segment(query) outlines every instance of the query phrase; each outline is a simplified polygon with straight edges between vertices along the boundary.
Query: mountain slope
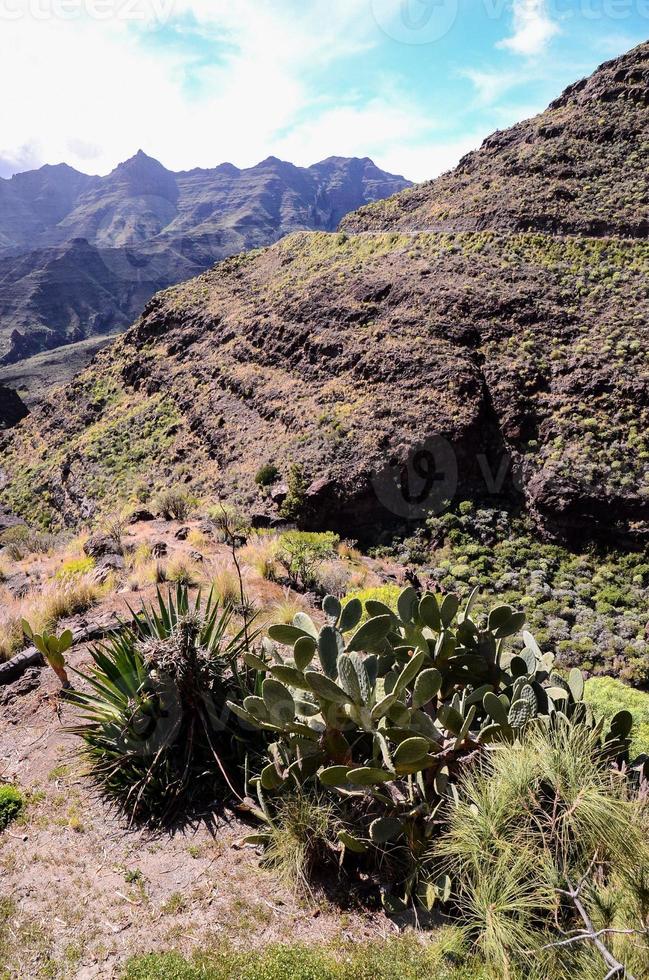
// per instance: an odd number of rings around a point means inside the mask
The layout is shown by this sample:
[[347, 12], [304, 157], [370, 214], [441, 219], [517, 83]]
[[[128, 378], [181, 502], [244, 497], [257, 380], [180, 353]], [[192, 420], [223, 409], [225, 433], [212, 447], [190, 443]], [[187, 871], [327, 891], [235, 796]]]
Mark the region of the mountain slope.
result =
[[83, 175], [65, 166], [47, 167], [0, 182], [0, 364], [12, 364], [35, 353], [92, 336], [119, 331], [132, 322], [152, 293], [205, 270], [217, 260], [250, 248], [265, 246], [296, 229], [333, 229], [349, 210], [408, 186], [408, 180], [381, 172], [371, 161], [330, 158], [310, 168], [300, 168], [273, 158], [245, 171], [226, 164], [213, 169], [174, 174], [141, 151], [104, 178]]
[[605, 64], [590, 77], [569, 87], [543, 114], [489, 137], [480, 149], [466, 156], [455, 171], [350, 216], [342, 225], [349, 231], [418, 230], [464, 231], [485, 229], [646, 238], [649, 233], [649, 198], [646, 191], [649, 163], [649, 43], [645, 43], [620, 58]]
[[[600, 179], [616, 195], [611, 224], [623, 213], [639, 234], [629, 238], [512, 231], [506, 228], [446, 232], [393, 229], [355, 234], [296, 233], [264, 251], [229, 259], [199, 278], [157, 295], [138, 322], [60, 395], [34, 413], [4, 440], [2, 504], [15, 512], [70, 524], [136, 492], [140, 495], [168, 482], [185, 481], [201, 494], [237, 500], [245, 508], [275, 514], [281, 487], [269, 497], [254, 484], [261, 465], [274, 461], [285, 479], [294, 463], [302, 465], [309, 489], [301, 502], [302, 524], [335, 526], [354, 535], [392, 522], [416, 518], [455, 495], [487, 498], [494, 507], [522, 499], [543, 532], [581, 543], [594, 536], [641, 540], [649, 534], [649, 325], [647, 315], [649, 248], [638, 215], [649, 192], [649, 174], [630, 171], [627, 183], [615, 167]], [[454, 178], [446, 177], [426, 188], [406, 192], [382, 210], [403, 214], [414, 194], [434, 196]], [[615, 144], [631, 156], [637, 149], [635, 136], [628, 141], [624, 113], [611, 113]], [[624, 87], [635, 93], [635, 72], [618, 83], [616, 65], [607, 65], [596, 84]], [[379, 220], [380, 206], [346, 221], [348, 228]], [[644, 69], [647, 45], [619, 61], [627, 74], [631, 57]], [[489, 206], [475, 223], [498, 223], [498, 208]], [[532, 181], [527, 199], [530, 216], [541, 210]], [[575, 107], [569, 126], [581, 132], [581, 108]], [[486, 169], [496, 166], [490, 149]]]

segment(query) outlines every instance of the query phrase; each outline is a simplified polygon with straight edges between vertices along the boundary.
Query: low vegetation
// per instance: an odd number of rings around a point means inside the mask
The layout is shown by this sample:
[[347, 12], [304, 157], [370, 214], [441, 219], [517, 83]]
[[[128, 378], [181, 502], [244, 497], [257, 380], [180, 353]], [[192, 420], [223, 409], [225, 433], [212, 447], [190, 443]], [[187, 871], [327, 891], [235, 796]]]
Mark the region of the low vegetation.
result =
[[341, 945], [333, 947], [310, 947], [302, 945], [273, 945], [262, 953], [240, 951], [222, 945], [187, 960], [177, 954], [154, 954], [133, 959], [128, 965], [124, 980], [397, 980], [418, 980], [427, 975], [443, 980], [486, 980], [486, 974], [477, 962], [467, 954], [461, 933], [451, 930], [442, 930], [429, 944], [410, 937], [388, 939], [381, 942]]
[[26, 806], [26, 802], [25, 798], [18, 788], [12, 785], [4, 785], [0, 784], [0, 832], [4, 831], [10, 824], [20, 816]]
[[96, 603], [104, 592], [104, 588], [90, 575], [80, 574], [53, 581], [38, 593], [32, 593], [19, 599], [0, 586], [0, 660], [7, 659], [24, 646], [23, 620], [27, 620], [36, 634], [54, 630], [60, 621], [70, 616], [86, 611]]
[[504, 510], [476, 506], [467, 500], [441, 514], [430, 518], [415, 534], [377, 549], [376, 554], [393, 556], [399, 562], [416, 566], [419, 576], [450, 591], [478, 586], [486, 593], [495, 590], [503, 602], [522, 605], [541, 648], [556, 650], [558, 663], [567, 668], [575, 666], [595, 675], [613, 675], [641, 686], [649, 680], [649, 639], [646, 632], [649, 601], [649, 563], [643, 551], [618, 552], [593, 546], [580, 554], [557, 545], [540, 542], [527, 518]]
[[[243, 953], [218, 942], [190, 960], [174, 953], [134, 958], [127, 967], [126, 977], [293, 977], [420, 976], [425, 970], [450, 979], [596, 976], [616, 962], [635, 980], [649, 968], [644, 949], [649, 920], [646, 804], [648, 696], [606, 676], [587, 680], [545, 636], [540, 643], [525, 627], [536, 606], [496, 579], [497, 602], [479, 591], [489, 576], [433, 575], [482, 523], [493, 532], [493, 516], [463, 506], [439, 528], [432, 519], [423, 533], [390, 546], [390, 554], [408, 551], [415, 573], [430, 588], [381, 584], [373, 563], [333, 533], [250, 532], [235, 514], [216, 512], [212, 520], [154, 530], [121, 528], [119, 545], [124, 567], [110, 584], [164, 579], [168, 584], [106, 640], [90, 647], [90, 668], [66, 662], [72, 634], [54, 632], [58, 614], [44, 631], [20, 624], [70, 689], [65, 695], [88, 772], [104, 795], [134, 823], [168, 828], [224, 808], [245, 814], [250, 824], [245, 843], [256, 851], [263, 868], [306, 906], [338, 902], [340, 888], [358, 904], [428, 929], [442, 916], [453, 928], [396, 941], [393, 960], [375, 963], [375, 946], [288, 947]], [[73, 590], [95, 581], [100, 561], [81, 556], [82, 537], [48, 557], [51, 588]], [[190, 897], [176, 889], [159, 908], [170, 919], [191, 907]], [[485, 551], [497, 557], [503, 541], [482, 530]], [[83, 834], [85, 821], [76, 813], [65, 824]], [[539, 563], [550, 562], [550, 550], [541, 552]]]

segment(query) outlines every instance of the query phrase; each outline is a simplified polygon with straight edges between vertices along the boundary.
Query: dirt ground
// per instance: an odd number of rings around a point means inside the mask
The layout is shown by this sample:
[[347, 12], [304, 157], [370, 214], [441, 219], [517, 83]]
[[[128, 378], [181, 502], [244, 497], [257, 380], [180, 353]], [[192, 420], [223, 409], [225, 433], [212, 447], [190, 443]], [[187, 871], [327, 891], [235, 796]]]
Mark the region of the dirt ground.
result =
[[[82, 980], [120, 977], [125, 960], [133, 954], [174, 949], [187, 953], [225, 939], [236, 945], [264, 946], [271, 942], [325, 942], [344, 938], [358, 940], [394, 932], [395, 926], [380, 913], [345, 907], [322, 896], [308, 901], [279, 886], [272, 872], [261, 867], [259, 853], [241, 843], [251, 827], [233, 814], [218, 817], [212, 829], [204, 823], [168, 835], [130, 828], [99, 796], [78, 755], [79, 740], [64, 731], [74, 720], [74, 709], [57, 697], [57, 681], [50, 669], [33, 669], [13, 688], [0, 706], [0, 779], [18, 784], [30, 796], [26, 816], [0, 836], [0, 977], [4, 968], [12, 978], [73, 977]], [[112, 595], [85, 617], [94, 621], [117, 613], [127, 616], [126, 601], [136, 607], [153, 589], [143, 592]], [[86, 647], [78, 647], [67, 657], [71, 668], [83, 668], [90, 658]], [[283, 590], [260, 579], [257, 584], [266, 602]], [[167, 527], [166, 536], [171, 539], [174, 527]]]

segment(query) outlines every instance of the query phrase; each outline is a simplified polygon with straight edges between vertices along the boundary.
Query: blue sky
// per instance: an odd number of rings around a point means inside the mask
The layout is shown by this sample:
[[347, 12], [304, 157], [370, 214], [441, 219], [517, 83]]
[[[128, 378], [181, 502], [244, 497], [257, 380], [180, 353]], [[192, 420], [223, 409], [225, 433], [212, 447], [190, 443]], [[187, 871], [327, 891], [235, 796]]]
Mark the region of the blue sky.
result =
[[271, 154], [306, 166], [331, 154], [370, 156], [382, 167], [420, 181], [446, 170], [491, 132], [542, 110], [567, 84], [649, 37], [649, 0], [250, 0], [0, 0], [0, 176], [62, 160], [86, 172], [105, 173], [140, 147], [174, 170], [229, 162], [248, 167]]

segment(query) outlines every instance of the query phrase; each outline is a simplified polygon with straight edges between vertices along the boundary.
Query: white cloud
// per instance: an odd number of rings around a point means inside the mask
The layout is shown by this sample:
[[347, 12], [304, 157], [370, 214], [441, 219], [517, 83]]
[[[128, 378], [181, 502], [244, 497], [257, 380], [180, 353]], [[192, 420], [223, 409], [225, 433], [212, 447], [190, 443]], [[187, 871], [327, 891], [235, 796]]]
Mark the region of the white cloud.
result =
[[[281, 143], [281, 134], [292, 127], [309, 106], [320, 112], [315, 75], [341, 58], [364, 51], [381, 37], [364, 0], [314, 0], [309, 5], [290, 0], [281, 4], [265, 0], [139, 0], [139, 8], [120, 0], [101, 0], [111, 4], [114, 16], [101, 20], [87, 14], [91, 0], [82, 0], [86, 14], [72, 18], [32, 15], [32, 0], [24, 0], [23, 15], [7, 19], [2, 12], [18, 6], [0, 0], [0, 88], [11, 95], [0, 102], [0, 159], [4, 170], [64, 160], [83, 170], [104, 173], [141, 147], [173, 169], [214, 165], [227, 158], [242, 166], [254, 164]], [[201, 62], [191, 45], [175, 43], [171, 30], [156, 33], [156, 11], [171, 15], [170, 25], [183, 25], [188, 40], [193, 29], [207, 55]], [[141, 16], [134, 21], [123, 12], [135, 9]], [[327, 152], [336, 152], [335, 141]]]
[[559, 26], [551, 17], [548, 11], [546, 0], [513, 0], [514, 23], [512, 36], [498, 43], [498, 47], [508, 49], [519, 55], [530, 56], [541, 54], [546, 48], [552, 38], [560, 32]]
[[498, 70], [482, 70], [469, 68], [461, 71], [460, 76], [470, 80], [476, 91], [476, 105], [481, 106], [488, 106], [498, 101], [508, 91], [523, 84], [528, 80], [527, 76], [519, 72], [510, 72]]

